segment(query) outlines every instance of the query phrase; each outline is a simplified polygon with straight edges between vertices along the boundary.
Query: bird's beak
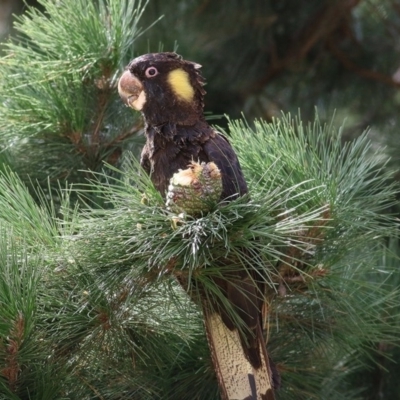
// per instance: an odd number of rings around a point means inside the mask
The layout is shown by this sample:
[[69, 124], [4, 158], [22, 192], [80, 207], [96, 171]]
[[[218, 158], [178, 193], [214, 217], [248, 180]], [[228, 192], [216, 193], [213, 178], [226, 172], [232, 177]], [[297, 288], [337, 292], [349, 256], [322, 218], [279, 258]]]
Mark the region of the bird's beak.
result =
[[145, 94], [143, 86], [139, 79], [127, 69], [122, 75], [118, 83], [118, 91], [121, 98], [126, 105], [136, 110], [141, 110], [145, 102]]

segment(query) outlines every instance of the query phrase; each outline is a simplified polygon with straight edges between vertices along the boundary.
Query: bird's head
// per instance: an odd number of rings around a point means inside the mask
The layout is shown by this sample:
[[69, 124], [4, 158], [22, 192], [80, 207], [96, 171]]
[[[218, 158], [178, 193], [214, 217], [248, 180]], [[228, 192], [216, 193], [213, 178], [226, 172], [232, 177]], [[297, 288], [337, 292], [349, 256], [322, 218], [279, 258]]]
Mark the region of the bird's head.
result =
[[201, 118], [203, 114], [204, 80], [200, 73], [200, 65], [183, 59], [175, 53], [165, 52], [161, 53], [151, 53], [143, 55], [132, 60], [119, 80], [118, 87], [119, 93], [125, 104], [134, 109], [142, 112], [147, 123], [154, 125], [169, 123], [181, 125], [192, 125]]

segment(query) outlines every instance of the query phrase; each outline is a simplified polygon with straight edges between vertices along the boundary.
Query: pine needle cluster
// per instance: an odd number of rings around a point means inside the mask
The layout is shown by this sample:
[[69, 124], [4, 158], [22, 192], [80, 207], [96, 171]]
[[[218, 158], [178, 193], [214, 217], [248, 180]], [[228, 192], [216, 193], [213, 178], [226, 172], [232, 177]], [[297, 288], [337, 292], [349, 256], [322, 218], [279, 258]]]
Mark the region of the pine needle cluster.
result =
[[[147, 398], [218, 399], [218, 392], [198, 307], [176, 282], [176, 277], [194, 277], [206, 287], [208, 294], [218, 296], [211, 277], [221, 276], [221, 259], [238, 260], [228, 268], [255, 267], [269, 287], [266, 297], [270, 307], [265, 326], [269, 341], [269, 349], [282, 374], [284, 383], [279, 398], [358, 398], [347, 386], [348, 377], [361, 368], [376, 343], [395, 343], [398, 326], [398, 294], [387, 281], [397, 273], [386, 260], [394, 256], [385, 247], [385, 238], [396, 233], [397, 225], [381, 211], [391, 206], [396, 189], [388, 181], [377, 159], [369, 153], [367, 136], [341, 148], [340, 137], [332, 128], [321, 128], [317, 123], [308, 129], [286, 117], [272, 124], [257, 122], [254, 129], [239, 121], [231, 123], [231, 139], [237, 147], [250, 183], [251, 197], [238, 199], [228, 204], [216, 204], [212, 211], [198, 218], [179, 216], [168, 211], [161, 197], [133, 158], [115, 178], [106, 173], [79, 191], [81, 208], [72, 208], [69, 201], [70, 191], [64, 189], [62, 208], [55, 210], [42, 195], [42, 204], [38, 205], [15, 175], [9, 171], [1, 179], [1, 218], [7, 232], [3, 254], [17, 254], [2, 260], [3, 291], [8, 312], [3, 314], [3, 382], [8, 395], [42, 398], [45, 389], [37, 386], [37, 380], [46, 382], [49, 373], [54, 377], [51, 398]], [[29, 223], [12, 215], [18, 213], [32, 217]], [[15, 359], [10, 354], [14, 341], [19, 341]], [[269, 151], [257, 161], [260, 144]], [[94, 192], [102, 205], [92, 202]]]
[[145, 30], [140, 28], [139, 22], [146, 4], [139, 1], [102, 0], [98, 2], [78, 0], [72, 2], [41, 0], [40, 4], [46, 11], [29, 8], [26, 13], [18, 17], [15, 25], [16, 37], [4, 45], [5, 55], [0, 64], [0, 124], [2, 149], [7, 149], [14, 168], [22, 175], [45, 182], [48, 175], [55, 179], [67, 179], [71, 182], [79, 182], [85, 178], [85, 174], [78, 173], [79, 169], [101, 171], [103, 160], [118, 166], [124, 148], [134, 150], [138, 142], [137, 133], [142, 126], [121, 106], [116, 86], [119, 75], [132, 56], [135, 42]]
[[[218, 389], [205, 336], [193, 278], [205, 289], [207, 296], [222, 298], [213, 279], [226, 277], [235, 269], [254, 269], [267, 288], [264, 294], [268, 308], [264, 326], [270, 353], [282, 376], [282, 388], [278, 393], [279, 399], [356, 399], [363, 395], [364, 386], [354, 387], [351, 381], [383, 347], [398, 343], [399, 315], [399, 293], [392, 283], [399, 279], [393, 238], [398, 236], [398, 223], [390, 214], [398, 190], [386, 170], [379, 152], [374, 152], [366, 133], [352, 143], [343, 143], [341, 129], [321, 125], [317, 118], [310, 126], [284, 115], [271, 123], [262, 122], [230, 121], [229, 134], [249, 183], [250, 194], [229, 203], [214, 203], [209, 212], [193, 217], [171, 212], [135, 159], [135, 134], [140, 128], [137, 116], [120, 105], [114, 85], [140, 33], [137, 25], [143, 9], [142, 4], [115, 0], [56, 2], [42, 0], [46, 13], [32, 10], [18, 22], [19, 42], [9, 42], [7, 55], [0, 61], [0, 124], [5, 152], [0, 181], [0, 400], [78, 399], [191, 399], [219, 399]], [[187, 294], [177, 281], [188, 283]]]

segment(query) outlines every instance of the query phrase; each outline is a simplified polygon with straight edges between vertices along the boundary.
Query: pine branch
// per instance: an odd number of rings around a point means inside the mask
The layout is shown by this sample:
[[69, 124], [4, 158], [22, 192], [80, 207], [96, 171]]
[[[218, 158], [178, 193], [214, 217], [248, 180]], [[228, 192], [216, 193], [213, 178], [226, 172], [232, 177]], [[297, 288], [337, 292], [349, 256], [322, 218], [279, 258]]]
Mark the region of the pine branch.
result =
[[[388, 318], [399, 294], [386, 284], [385, 274], [396, 274], [391, 270], [377, 269], [384, 239], [390, 234], [396, 234], [397, 226], [393, 219], [382, 212], [393, 203], [397, 188], [389, 182], [378, 157], [370, 157], [367, 135], [362, 136], [358, 141], [341, 146], [340, 135], [330, 127], [320, 128], [318, 121], [306, 128], [287, 117], [273, 124], [257, 123], [254, 130], [239, 121], [231, 124], [231, 139], [238, 148], [242, 164], [251, 179], [251, 200], [243, 198], [215, 208], [199, 218], [177, 216], [167, 211], [160, 196], [135, 162], [128, 166], [120, 179], [108, 179], [106, 184], [94, 182], [87, 188], [103, 198], [108, 207], [87, 210], [77, 235], [71, 236], [74, 263], [92, 271], [103, 286], [119, 289], [122, 282], [133, 282], [147, 288], [157, 287], [174, 276], [181, 282], [189, 283], [192, 275], [203, 285], [210, 299], [221, 296], [212, 280], [221, 277], [225, 259], [230, 269], [254, 268], [267, 285], [268, 310], [266, 325], [273, 357], [277, 360], [285, 382], [282, 397], [287, 398], [308, 398], [312, 392], [318, 399], [318, 386], [329, 375], [332, 396], [339, 398], [344, 393], [334, 384], [358, 367], [348, 354], [369, 354], [372, 343], [382, 340], [388, 343], [396, 341], [397, 315]], [[192, 300], [197, 298], [196, 288], [188, 286]], [[333, 359], [337, 360], [343, 370], [340, 374], [334, 368]], [[188, 392], [187, 398], [193, 397], [195, 392]]]
[[[203, 284], [210, 299], [221, 296], [211, 278], [221, 277], [221, 269], [254, 268], [266, 285], [265, 327], [269, 350], [283, 376], [282, 399], [353, 399], [362, 396], [366, 367], [382, 362], [382, 350], [397, 343], [399, 322], [398, 291], [391, 285], [398, 280], [398, 254], [385, 248], [388, 236], [398, 237], [398, 223], [386, 212], [393, 207], [398, 190], [365, 134], [355, 142], [342, 144], [341, 130], [321, 126], [318, 120], [308, 126], [287, 116], [268, 124], [257, 120], [253, 127], [241, 121], [230, 123], [231, 136], [250, 184], [251, 196], [226, 204], [213, 204], [210, 212], [195, 218], [168, 212], [162, 199], [127, 150], [136, 151], [141, 126], [120, 103], [115, 90], [116, 80], [143, 32], [138, 25], [146, 3], [110, 0], [58, 2], [42, 0], [47, 13], [31, 10], [17, 22], [18, 40], [7, 44], [7, 55], [0, 60], [0, 127], [7, 154], [2, 153], [0, 188], [1, 259], [0, 264], [0, 399], [102, 398], [107, 399], [218, 399], [218, 390], [197, 305], [197, 288], [190, 284], [192, 275]], [[291, 59], [279, 56], [276, 43], [269, 71], [283, 72], [295, 59], [304, 59], [326, 35], [344, 28], [347, 13], [356, 3], [351, 1], [328, 8], [334, 14], [330, 25], [310, 24], [311, 29], [300, 29], [302, 42], [289, 51]], [[218, 40], [234, 49], [236, 70], [224, 58], [223, 65], [237, 83], [253, 81], [251, 72], [265, 70], [261, 52], [250, 48], [240, 54], [230, 38], [242, 32], [229, 21], [229, 36]], [[78, 190], [60, 190], [57, 177], [78, 183], [89, 178], [93, 181]], [[256, 17], [257, 26], [272, 27], [280, 14]], [[214, 57], [221, 57], [208, 36], [195, 34], [214, 51]], [[13, 165], [29, 184], [29, 189], [6, 165]], [[359, 373], [363, 377], [357, 391], [349, 381]], [[206, 1], [196, 11], [202, 16], [210, 6]], [[190, 299], [175, 280], [187, 283]], [[221, 14], [211, 12], [218, 28], [221, 23]], [[185, 38], [192, 48], [193, 39], [186, 28]], [[43, 189], [34, 191], [37, 177]], [[78, 196], [82, 207], [73, 206]], [[177, 32], [169, 27], [162, 34]], [[256, 62], [248, 66], [252, 54]], [[305, 11], [304, 22], [311, 20]], [[111, 166], [102, 168], [106, 160]]]
[[68, 179], [77, 182], [85, 179], [84, 174], [78, 173], [79, 169], [101, 170], [104, 160], [118, 165], [124, 148], [134, 149], [138, 141], [137, 136], [140, 126], [133, 129], [130, 115], [120, 104], [116, 88], [117, 77], [132, 55], [134, 44], [144, 31], [138, 25], [147, 3], [126, 1], [103, 0], [97, 3], [80, 0], [59, 3], [43, 0], [41, 4], [46, 12], [31, 8], [16, 22], [17, 40], [6, 43], [6, 55], [0, 63], [1, 88], [0, 125], [3, 147], [7, 147], [16, 160], [14, 167], [20, 171], [21, 175], [44, 181], [49, 174], [54, 178]]

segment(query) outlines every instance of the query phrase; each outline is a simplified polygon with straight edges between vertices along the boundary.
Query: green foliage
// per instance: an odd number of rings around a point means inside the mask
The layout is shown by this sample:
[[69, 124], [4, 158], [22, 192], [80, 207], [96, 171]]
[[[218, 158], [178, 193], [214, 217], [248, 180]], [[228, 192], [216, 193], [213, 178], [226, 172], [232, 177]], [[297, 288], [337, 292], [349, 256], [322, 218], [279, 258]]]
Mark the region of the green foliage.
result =
[[[81, 210], [69, 208], [69, 191], [64, 191], [62, 212], [57, 216], [43, 196], [41, 206], [36, 206], [22, 183], [11, 172], [1, 178], [0, 204], [27, 217], [21, 220], [4, 212], [0, 218], [12, 235], [7, 236], [12, 245], [26, 254], [26, 268], [34, 268], [36, 273], [14, 276], [21, 264], [13, 263], [14, 274], [3, 261], [4, 310], [13, 310], [12, 314], [1, 312], [5, 338], [20, 313], [31, 322], [22, 328], [27, 348], [40, 349], [43, 363], [30, 370], [29, 380], [22, 371], [18, 373], [18, 391], [3, 377], [3, 386], [17, 399], [23, 389], [33, 398], [42, 398], [45, 388], [29, 386], [37, 380], [45, 382], [49, 373], [58, 373], [50, 398], [153, 399], [157, 398], [218, 399], [217, 388], [198, 309], [172, 277], [189, 280], [194, 274], [210, 296], [220, 296], [210, 277], [219, 277], [224, 269], [255, 268], [270, 287], [267, 294], [270, 307], [268, 326], [269, 350], [282, 373], [284, 384], [278, 395], [280, 399], [338, 398], [355, 399], [363, 392], [351, 389], [349, 378], [370, 362], [369, 358], [377, 343], [395, 343], [399, 323], [398, 304], [399, 294], [387, 283], [398, 274], [384, 245], [385, 237], [395, 233], [396, 223], [380, 212], [392, 203], [396, 189], [387, 180], [375, 158], [369, 156], [367, 135], [343, 148], [335, 144], [341, 136], [332, 129], [321, 129], [317, 122], [313, 128], [303, 129], [301, 124], [286, 117], [272, 124], [257, 122], [253, 129], [238, 120], [231, 125], [231, 139], [240, 148], [240, 158], [250, 182], [251, 200], [244, 198], [218, 205], [209, 213], [197, 219], [168, 213], [160, 195], [133, 159], [114, 179], [107, 172], [78, 192], [83, 203], [94, 192], [103, 206], [87, 203]], [[25, 278], [33, 292], [16, 296], [6, 296], [12, 289], [25, 290], [21, 280]], [[41, 231], [23, 221], [31, 216], [31, 222], [42, 218]], [[32, 311], [15, 304], [16, 299], [29, 299]], [[20, 351], [21, 364], [28, 365], [32, 355]], [[261, 158], [259, 148], [268, 148], [267, 157]], [[227, 267], [221, 266], [221, 259], [233, 260]], [[2, 363], [10, 363], [10, 357], [4, 354]]]
[[[388, 196], [388, 192], [395, 193], [396, 183], [390, 183], [392, 172], [386, 170], [381, 160], [385, 159], [381, 149], [374, 150], [367, 132], [359, 136], [356, 140], [342, 143], [342, 127], [337, 133], [331, 125], [322, 125], [318, 118], [311, 124], [304, 126], [298, 117], [294, 122], [287, 116], [283, 115], [282, 119], [277, 119], [270, 123], [256, 120], [254, 130], [243, 121], [231, 122], [230, 128], [234, 133], [230, 138], [237, 149], [241, 163], [251, 179], [258, 181], [267, 189], [284, 186], [289, 187], [303, 183], [310, 188], [319, 188], [313, 197], [316, 206], [327, 205], [337, 221], [345, 225], [337, 228], [342, 230], [341, 238], [347, 240], [345, 236], [347, 231], [351, 236], [353, 229], [368, 235], [378, 229], [386, 236], [392, 234], [386, 230], [386, 214], [381, 212], [389, 210], [396, 202], [395, 194]], [[304, 197], [296, 198], [297, 203], [307, 200], [309, 196], [307, 192]], [[286, 207], [290, 209], [293, 205], [289, 202]], [[242, 156], [251, 152], [251, 156]]]
[[[37, 204], [15, 173], [7, 169], [3, 173], [0, 182], [0, 217], [3, 226], [11, 226], [13, 230], [14, 235], [19, 236], [24, 239], [27, 244], [38, 247], [39, 245], [46, 246], [53, 245], [59, 233], [57, 221], [53, 218], [55, 215], [54, 205], [51, 205], [51, 211], [43, 206]], [[38, 197], [44, 197], [43, 193], [38, 193]]]
[[132, 56], [134, 44], [143, 31], [138, 25], [146, 3], [131, 1], [102, 0], [98, 2], [76, 1], [55, 2], [44, 0], [39, 3], [45, 8], [46, 13], [30, 8], [16, 23], [16, 39], [5, 44], [5, 55], [0, 63], [0, 130], [2, 134], [2, 148], [7, 147], [14, 161], [14, 168], [21, 173], [46, 182], [48, 174], [53, 178], [67, 178], [71, 181], [82, 181], [84, 174], [78, 173], [79, 169], [100, 170], [104, 159], [118, 165], [123, 149], [135, 148], [137, 128], [132, 127], [132, 116], [120, 103], [116, 88], [117, 80], [123, 68]]
[[[318, 398], [322, 381], [329, 388], [331, 398], [352, 398], [344, 377], [360, 368], [361, 355], [367, 356], [377, 341], [395, 342], [398, 314], [394, 312], [398, 295], [387, 282], [397, 272], [380, 262], [385, 237], [396, 234], [397, 226], [392, 219], [380, 212], [393, 204], [396, 189], [375, 157], [370, 157], [367, 135], [343, 147], [339, 146], [341, 136], [331, 128], [321, 128], [317, 121], [309, 130], [285, 117], [273, 124], [258, 122], [253, 130], [240, 121], [231, 124], [231, 140], [239, 149], [240, 158], [251, 183], [251, 202], [244, 198], [219, 206], [201, 218], [179, 217], [166, 211], [160, 196], [136, 164], [127, 165], [123, 180], [109, 180], [107, 184], [95, 184], [93, 189], [110, 204], [111, 208], [88, 210], [74, 254], [89, 268], [96, 266], [97, 274], [109, 283], [125, 279], [127, 274], [156, 286], [172, 274], [187, 279], [194, 275], [204, 286], [210, 296], [220, 296], [211, 279], [236, 268], [255, 268], [270, 287], [268, 294], [271, 304], [269, 349], [283, 370], [284, 387], [281, 391], [282, 398]], [[221, 260], [227, 258], [233, 261], [226, 267], [221, 266]], [[117, 255], [120, 260], [117, 269], [113, 268]], [[294, 248], [296, 254], [291, 258], [287, 256]], [[285, 274], [286, 267], [290, 267], [291, 274]], [[126, 265], [135, 265], [134, 271]]]
[[[135, 160], [141, 125], [137, 115], [122, 106], [115, 87], [119, 75], [133, 54], [149, 45], [136, 42], [143, 32], [138, 25], [142, 15], [148, 27], [161, 13], [154, 0], [146, 16], [143, 3], [124, 0], [62, 1], [40, 0], [45, 12], [30, 9], [16, 24], [17, 37], [6, 45], [6, 55], [0, 61], [0, 128], [2, 140], [0, 198], [0, 399], [26, 400], [58, 399], [187, 399], [210, 400], [220, 398], [199, 310], [191, 277], [195, 276], [209, 297], [221, 297], [212, 279], [235, 269], [254, 268], [267, 285], [268, 319], [265, 324], [269, 351], [282, 374], [283, 386], [276, 396], [280, 399], [357, 399], [369, 397], [374, 370], [389, 365], [387, 349], [395, 356], [399, 330], [398, 253], [398, 222], [390, 214], [398, 191], [385, 167], [385, 155], [375, 151], [367, 133], [351, 143], [331, 125], [325, 126], [317, 119], [308, 125], [284, 115], [270, 123], [259, 120], [251, 124], [244, 121], [229, 122], [230, 136], [248, 180], [251, 195], [225, 204], [214, 204], [210, 212], [197, 218], [167, 212], [163, 199]], [[316, 3], [300, 10], [294, 22], [280, 5], [262, 4], [272, 17], [241, 34], [259, 8], [251, 4], [231, 33], [231, 19], [223, 19], [228, 8], [205, 2], [202, 8], [195, 2], [179, 2], [160, 29], [167, 51], [175, 47], [177, 37], [185, 56], [204, 63], [205, 74], [212, 83], [217, 75], [226, 80], [216, 82], [219, 103], [228, 107], [232, 99], [245, 98], [244, 107], [254, 114], [258, 106], [272, 103], [269, 91], [280, 86], [260, 87], [249, 93], [245, 89], [263, 77], [265, 36], [278, 47], [281, 59], [285, 59], [289, 37], [297, 37], [299, 23], [307, 25], [310, 10], [318, 12]], [[329, 82], [320, 82], [304, 93], [297, 90], [307, 84], [289, 85], [297, 71], [286, 71], [287, 65], [280, 72], [286, 91], [278, 92], [280, 101], [306, 98], [324, 92]], [[196, 34], [205, 28], [201, 17], [208, 16], [210, 30], [219, 40]], [[194, 37], [203, 51], [198, 59], [195, 52]], [[240, 39], [251, 45], [238, 54]], [[314, 70], [302, 78], [311, 83], [316, 75]], [[175, 279], [189, 286], [189, 297]], [[156, 51], [159, 44], [155, 34], [151, 47]], [[197, 18], [188, 30], [188, 15]], [[332, 63], [322, 62], [326, 69], [332, 69]], [[223, 57], [219, 45], [229, 50]]]
[[[0, 247], [0, 358], [0, 399], [29, 399], [33, 398], [54, 399], [54, 391], [58, 390], [63, 383], [56, 379], [58, 367], [53, 365], [51, 348], [43, 342], [42, 332], [37, 330], [38, 306], [37, 301], [42, 273], [43, 260], [40, 255], [34, 255], [25, 244], [23, 235], [16, 235], [11, 229], [1, 226]], [[20, 211], [25, 208], [21, 203]], [[38, 390], [40, 395], [36, 396]]]

